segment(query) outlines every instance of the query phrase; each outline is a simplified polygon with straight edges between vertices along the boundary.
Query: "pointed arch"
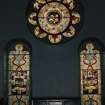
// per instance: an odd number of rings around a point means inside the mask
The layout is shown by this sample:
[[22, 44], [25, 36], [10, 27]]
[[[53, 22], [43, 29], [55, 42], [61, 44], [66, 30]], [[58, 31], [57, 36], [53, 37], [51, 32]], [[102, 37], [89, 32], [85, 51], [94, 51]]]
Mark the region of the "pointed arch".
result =
[[96, 39], [91, 38], [89, 39], [88, 39], [84, 41], [83, 42], [80, 47], [80, 79], [81, 83], [80, 81], [81, 97], [81, 105], [101, 105], [102, 101], [102, 83], [101, 74], [103, 67], [102, 69], [103, 58], [102, 60], [103, 54], [103, 50], [104, 52], [103, 48], [104, 48], [102, 44]]
[[31, 49], [32, 51], [30, 44], [26, 41], [22, 39], [15, 39], [17, 40], [13, 40], [8, 43], [6, 47], [6, 60], [5, 65], [6, 63], [7, 80], [7, 102], [8, 104], [6, 105], [29, 105], [30, 101], [31, 93]]

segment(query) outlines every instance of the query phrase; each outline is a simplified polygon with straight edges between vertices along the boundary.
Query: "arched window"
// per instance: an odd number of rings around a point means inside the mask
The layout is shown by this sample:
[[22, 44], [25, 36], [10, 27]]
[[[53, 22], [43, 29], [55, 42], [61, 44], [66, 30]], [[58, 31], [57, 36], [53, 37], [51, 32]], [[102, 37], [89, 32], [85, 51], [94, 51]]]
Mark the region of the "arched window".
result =
[[101, 105], [101, 93], [102, 95], [101, 88], [101, 79], [102, 63], [101, 65], [102, 61], [102, 50], [103, 49], [99, 48], [98, 44], [97, 44], [92, 41], [88, 41], [84, 43], [83, 43], [81, 47], [80, 56], [80, 68], [81, 74], [80, 72], [81, 76], [81, 105]]
[[8, 86], [8, 105], [29, 105], [30, 95], [30, 91], [31, 93], [30, 88], [31, 90], [30, 85], [30, 69], [31, 61], [30, 63], [31, 56], [31, 52], [29, 47], [28, 44], [22, 41], [11, 41], [13, 42], [9, 45], [7, 49], [8, 49], [7, 56], [7, 61], [8, 79], [7, 88]]

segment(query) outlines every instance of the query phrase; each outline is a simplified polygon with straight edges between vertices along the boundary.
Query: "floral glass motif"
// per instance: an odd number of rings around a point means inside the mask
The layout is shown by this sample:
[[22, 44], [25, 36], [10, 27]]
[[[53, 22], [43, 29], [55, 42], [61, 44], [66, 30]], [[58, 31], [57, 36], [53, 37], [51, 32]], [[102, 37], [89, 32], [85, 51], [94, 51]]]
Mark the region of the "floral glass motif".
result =
[[8, 74], [8, 105], [29, 105], [29, 101], [30, 89], [30, 55], [29, 51], [24, 51], [24, 45], [22, 44], [16, 44], [15, 49], [15, 50], [9, 52], [8, 61], [8, 71], [9, 69]]
[[87, 43], [86, 46], [87, 47], [83, 49], [80, 54], [80, 61], [81, 77], [81, 104], [84, 105], [101, 105], [101, 68], [100, 63], [101, 59], [101, 55], [99, 50], [95, 49], [94, 45], [91, 43]]
[[34, 33], [34, 35], [38, 38], [42, 39], [47, 37], [50, 43], [54, 44], [59, 43], [60, 43], [63, 37], [66, 38], [70, 38], [76, 35], [76, 28], [77, 30], [76, 24], [79, 24], [80, 20], [80, 15], [78, 9], [76, 8], [76, 4], [75, 0], [34, 0], [33, 3], [33, 8], [31, 12], [30, 14], [29, 12], [28, 20], [29, 24], [33, 27], [32, 29]]

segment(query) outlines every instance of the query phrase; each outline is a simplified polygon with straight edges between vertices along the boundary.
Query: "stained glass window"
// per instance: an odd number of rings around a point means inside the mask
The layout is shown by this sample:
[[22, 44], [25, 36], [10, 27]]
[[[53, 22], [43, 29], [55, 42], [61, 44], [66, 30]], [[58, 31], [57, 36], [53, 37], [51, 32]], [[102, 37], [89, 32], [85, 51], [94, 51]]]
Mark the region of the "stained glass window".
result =
[[89, 42], [90, 43], [86, 43], [83, 47], [80, 53], [80, 61], [81, 77], [81, 105], [101, 105], [101, 68], [102, 70], [101, 65], [101, 51], [98, 49], [97, 48], [93, 43]]
[[9, 50], [8, 55], [8, 105], [29, 105], [30, 93], [30, 52], [27, 48], [27, 46], [23, 43], [17, 43]]
[[34, 35], [35, 36], [40, 39], [46, 40], [51, 43], [54, 44], [60, 43], [61, 42], [67, 39], [71, 38], [76, 35], [79, 30], [79, 28], [81, 20], [81, 15], [80, 6], [78, 0], [33, 0], [29, 5], [27, 11], [27, 22], [29, 26], [29, 27]]

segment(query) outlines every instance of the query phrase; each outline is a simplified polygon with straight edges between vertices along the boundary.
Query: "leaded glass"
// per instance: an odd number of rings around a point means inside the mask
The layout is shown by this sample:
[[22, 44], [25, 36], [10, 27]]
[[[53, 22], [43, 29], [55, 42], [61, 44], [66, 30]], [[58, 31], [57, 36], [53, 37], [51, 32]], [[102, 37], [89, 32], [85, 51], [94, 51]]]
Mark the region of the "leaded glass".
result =
[[101, 52], [95, 48], [94, 44], [89, 42], [90, 43], [86, 43], [85, 48], [81, 50], [83, 51], [80, 52], [80, 61], [81, 77], [81, 104], [84, 105], [101, 105]]
[[81, 20], [81, 15], [79, 2], [76, 0], [33, 0], [31, 4], [30, 2], [31, 5], [28, 6], [27, 13], [27, 22], [34, 35], [35, 36], [40, 39], [48, 39], [48, 42], [55, 44], [59, 43], [64, 40], [62, 39], [64, 38], [65, 40], [71, 38], [76, 35], [79, 30], [79, 28]]
[[17, 43], [14, 48], [10, 51], [9, 50], [8, 59], [8, 105], [29, 105], [30, 88], [30, 53], [29, 51], [25, 51], [24, 48], [24, 44]]

